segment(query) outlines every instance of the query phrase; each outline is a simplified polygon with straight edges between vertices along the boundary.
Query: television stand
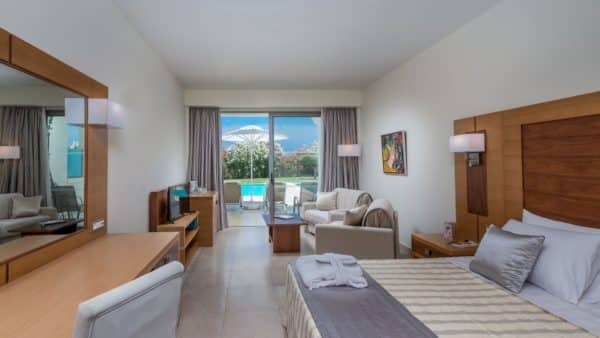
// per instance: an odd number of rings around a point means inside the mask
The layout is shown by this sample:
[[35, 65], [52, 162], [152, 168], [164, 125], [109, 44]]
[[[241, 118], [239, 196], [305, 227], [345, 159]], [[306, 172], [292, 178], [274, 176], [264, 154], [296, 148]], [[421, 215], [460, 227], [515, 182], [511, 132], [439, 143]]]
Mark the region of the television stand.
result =
[[156, 228], [158, 232], [179, 232], [179, 256], [181, 261], [184, 265], [188, 263], [191, 258], [198, 248], [195, 244], [195, 240], [199, 230], [198, 224], [194, 229], [188, 229], [189, 225], [195, 222], [197, 225], [199, 212], [195, 211], [184, 215], [173, 221], [172, 223], [158, 224]]

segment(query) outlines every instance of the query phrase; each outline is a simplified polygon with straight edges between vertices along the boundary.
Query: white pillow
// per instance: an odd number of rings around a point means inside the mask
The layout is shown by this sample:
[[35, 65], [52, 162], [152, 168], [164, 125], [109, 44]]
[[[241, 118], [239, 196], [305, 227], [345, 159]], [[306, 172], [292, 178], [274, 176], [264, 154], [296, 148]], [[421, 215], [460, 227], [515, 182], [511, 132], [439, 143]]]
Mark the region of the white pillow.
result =
[[576, 225], [564, 222], [551, 219], [537, 215], [523, 208], [522, 218], [522, 222], [528, 224], [542, 226], [550, 228], [563, 230], [568, 231], [580, 232], [585, 233], [591, 233], [600, 235], [600, 229], [598, 229]]
[[600, 252], [600, 236], [592, 236], [588, 234], [562, 230], [522, 223], [514, 220], [508, 220], [503, 229], [514, 233], [528, 235], [540, 235], [545, 237], [544, 245], [536, 263], [527, 281], [542, 288], [553, 295], [569, 302], [576, 304], [591, 284], [600, 269], [600, 260], [597, 259]]
[[316, 202], [316, 206], [318, 210], [324, 211], [335, 210], [337, 205], [337, 191], [334, 191], [330, 192], [320, 192], [318, 195]]
[[580, 302], [584, 303], [593, 304], [600, 303], [600, 272], [596, 277], [591, 285], [581, 298]]
[[[537, 215], [525, 209], [523, 209], [522, 219], [524, 223], [542, 226], [550, 228], [576, 232], [600, 235], [600, 229], [585, 227], [551, 219]], [[584, 303], [600, 303], [600, 271], [589, 288], [584, 293], [580, 301]], [[600, 256], [595, 259], [600, 260]], [[600, 265], [600, 262], [596, 263]]]

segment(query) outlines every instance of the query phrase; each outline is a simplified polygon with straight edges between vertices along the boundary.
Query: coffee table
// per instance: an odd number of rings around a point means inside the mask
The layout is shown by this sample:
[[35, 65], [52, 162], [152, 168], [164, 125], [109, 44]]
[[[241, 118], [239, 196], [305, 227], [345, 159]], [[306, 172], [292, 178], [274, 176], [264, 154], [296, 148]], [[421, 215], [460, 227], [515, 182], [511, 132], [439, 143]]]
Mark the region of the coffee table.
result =
[[277, 253], [284, 252], [300, 252], [300, 226], [306, 224], [296, 213], [292, 219], [282, 219], [273, 217], [269, 214], [263, 214], [263, 219], [269, 228], [269, 241], [273, 243], [273, 252]]
[[63, 222], [54, 224], [48, 225], [35, 224], [8, 231], [11, 232], [20, 233], [22, 237], [33, 235], [63, 234], [69, 234], [75, 232], [77, 229], [78, 220], [64, 220]]

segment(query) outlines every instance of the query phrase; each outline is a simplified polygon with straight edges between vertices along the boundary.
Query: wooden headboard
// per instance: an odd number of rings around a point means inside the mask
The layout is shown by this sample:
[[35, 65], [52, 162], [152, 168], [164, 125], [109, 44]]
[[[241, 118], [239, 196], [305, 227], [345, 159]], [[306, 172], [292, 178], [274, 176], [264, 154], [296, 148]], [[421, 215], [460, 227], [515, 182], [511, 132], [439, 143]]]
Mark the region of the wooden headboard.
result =
[[456, 234], [458, 239], [480, 240], [489, 224], [503, 225], [508, 219], [520, 219], [524, 208], [547, 217], [585, 226], [600, 228], [600, 92], [587, 94], [458, 120], [454, 121], [454, 133], [485, 132], [486, 136], [485, 169], [486, 173], [487, 215], [475, 215], [468, 212], [467, 170], [464, 156], [456, 153], [455, 160], [456, 216], [457, 225]]
[[580, 225], [600, 228], [600, 115], [589, 116], [523, 125], [522, 130], [523, 164], [523, 182], [524, 208], [546, 217]]

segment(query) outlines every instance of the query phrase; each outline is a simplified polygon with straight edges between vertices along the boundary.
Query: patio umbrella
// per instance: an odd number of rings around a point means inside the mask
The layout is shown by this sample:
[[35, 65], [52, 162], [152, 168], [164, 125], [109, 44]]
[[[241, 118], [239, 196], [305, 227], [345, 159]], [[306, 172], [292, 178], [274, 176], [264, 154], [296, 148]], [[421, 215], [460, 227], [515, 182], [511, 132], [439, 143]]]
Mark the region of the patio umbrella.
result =
[[[253, 183], [253, 154], [255, 145], [260, 142], [269, 143], [269, 132], [260, 126], [252, 125], [249, 125], [224, 133], [222, 137], [223, 141], [248, 144], [250, 149], [250, 182]], [[287, 136], [280, 134], [274, 134], [274, 140], [278, 141], [287, 139]], [[251, 200], [253, 200], [253, 191], [251, 188]]]

